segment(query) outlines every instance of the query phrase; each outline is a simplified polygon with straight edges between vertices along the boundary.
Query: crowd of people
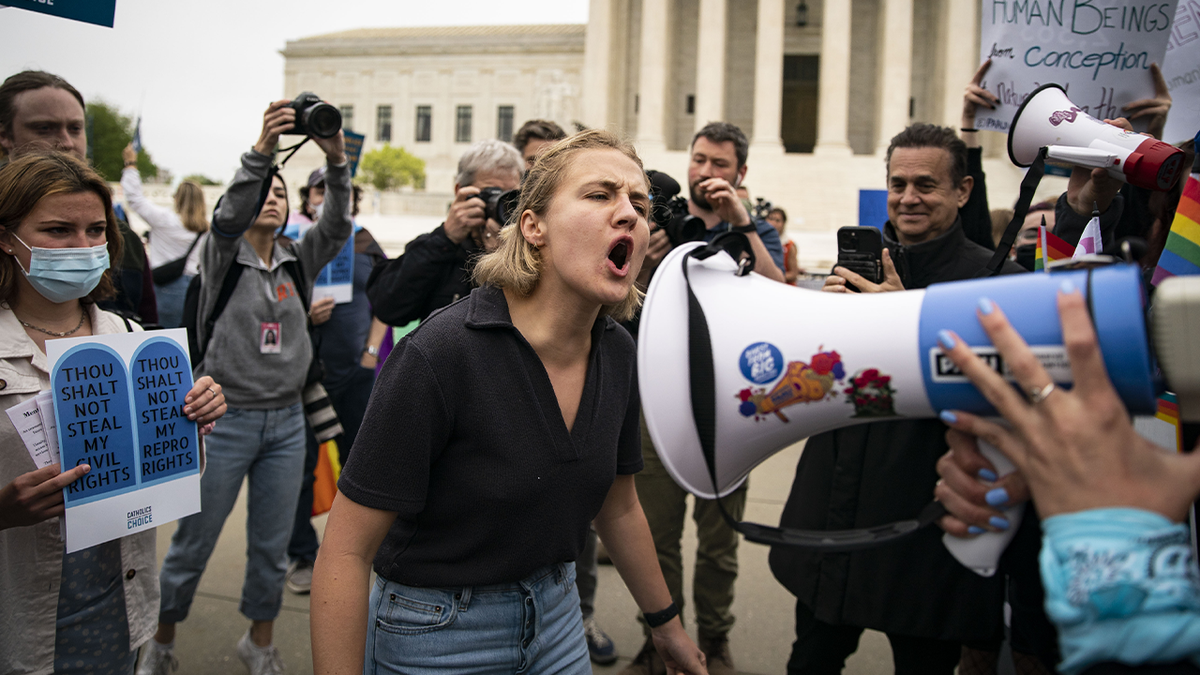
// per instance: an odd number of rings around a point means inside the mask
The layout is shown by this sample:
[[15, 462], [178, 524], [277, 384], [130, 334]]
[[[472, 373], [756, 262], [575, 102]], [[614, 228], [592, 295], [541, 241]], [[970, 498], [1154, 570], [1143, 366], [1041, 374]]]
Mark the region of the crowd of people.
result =
[[[352, 184], [343, 135], [311, 139], [326, 156], [301, 187], [295, 212], [274, 158], [280, 136], [294, 128], [296, 111], [281, 100], [267, 106], [259, 135], [210, 216], [199, 185], [181, 182], [170, 210], [145, 199], [132, 146], [120, 180], [126, 205], [150, 226], [146, 245], [120, 216], [107, 185], [87, 164], [84, 100], [77, 90], [57, 75], [27, 70], [0, 84], [0, 402], [6, 410], [49, 387], [46, 340], [184, 326], [191, 332], [195, 381], [182, 410], [202, 433], [201, 511], [181, 519], [160, 568], [152, 529], [67, 555], [61, 536], [62, 489], [91, 470], [89, 466], [35, 468], [12, 423], [0, 418], [0, 587], [11, 611], [0, 613], [0, 672], [166, 675], [180, 666], [173, 643], [243, 482], [248, 482], [247, 548], [240, 611], [251, 623], [235, 649], [253, 675], [285, 672], [272, 632], [285, 592], [310, 593], [315, 672], [584, 672], [616, 661], [616, 647], [594, 617], [599, 547], [612, 562], [639, 608], [646, 641], [621, 674], [737, 673], [731, 641], [739, 539], [732, 525], [746, 510], [747, 483], [718, 502], [692, 497], [698, 542], [692, 588], [697, 641], [684, 631], [683, 532], [689, 494], [672, 480], [649, 434], [638, 396], [636, 354], [641, 297], [675, 241], [656, 222], [656, 191], [633, 145], [610, 131], [567, 133], [551, 120], [530, 120], [508, 142], [480, 140], [461, 156], [446, 219], [391, 260], [355, 220], [362, 192]], [[1064, 283], [1057, 301], [1076, 387], [1057, 390], [998, 306], [981, 297], [979, 321], [1031, 397], [1022, 397], [950, 332], [939, 333], [940, 345], [1012, 426], [947, 409], [939, 419], [885, 421], [826, 432], [807, 439], [780, 525], [811, 530], [869, 529], [917, 513], [935, 496], [949, 512], [938, 525], [886, 547], [840, 554], [776, 545], [769, 555], [772, 574], [797, 600], [788, 673], [840, 673], [867, 628], [887, 634], [897, 673], [995, 673], [1004, 640], [1020, 673], [1120, 672], [1117, 662], [1187, 673], [1200, 666], [1200, 578], [1191, 559], [1158, 575], [1110, 562], [1128, 593], [1120, 598], [1079, 597], [1079, 588], [1101, 588], [1077, 557], [1144, 559], [1189, 537], [1182, 522], [1200, 487], [1200, 458], [1164, 454], [1136, 435], [1107, 378], [1081, 290]], [[986, 61], [965, 89], [961, 131], [918, 122], [894, 135], [886, 153], [887, 209], [879, 284], [838, 266], [824, 280], [825, 293], [895, 292], [983, 276], [1014, 212], [989, 209], [975, 112], [998, 101], [982, 87]], [[750, 143], [741, 128], [716, 120], [696, 131], [688, 150], [686, 213], [704, 225], [698, 241], [740, 232], [762, 277], [792, 285], [803, 272], [781, 207], [756, 217], [744, 194]], [[1140, 237], [1141, 266], [1153, 270], [1182, 189], [1156, 193], [1116, 182], [1104, 170], [1075, 169], [1061, 198], [1031, 206], [1001, 275], [1029, 272], [1041, 224], [1073, 245], [1097, 208], [1105, 242]], [[969, 537], [1016, 528], [997, 575], [980, 577], [951, 557], [941, 536]], [[312, 526], [314, 469], [327, 439], [336, 440], [342, 473], [322, 541]], [[340, 254], [353, 262], [351, 298], [338, 303], [314, 282]], [[1171, 102], [1164, 87], [1128, 110], [1160, 133]], [[1002, 478], [978, 449], [977, 437], [1003, 450], [1019, 470]], [[1036, 507], [1014, 528], [1001, 510], [1030, 499]], [[389, 326], [419, 325], [393, 346]]]

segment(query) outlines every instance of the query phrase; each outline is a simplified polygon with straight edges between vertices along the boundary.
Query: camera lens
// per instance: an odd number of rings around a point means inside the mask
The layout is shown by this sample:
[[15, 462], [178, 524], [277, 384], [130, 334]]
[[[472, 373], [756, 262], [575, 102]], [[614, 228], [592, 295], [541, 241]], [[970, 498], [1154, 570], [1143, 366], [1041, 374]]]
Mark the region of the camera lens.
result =
[[520, 196], [519, 190], [509, 190], [498, 196], [496, 204], [495, 215], [495, 219], [502, 227], [507, 225], [517, 206]]
[[342, 115], [335, 107], [326, 103], [320, 103], [305, 111], [304, 125], [312, 136], [323, 138], [329, 138], [335, 136], [342, 127]]

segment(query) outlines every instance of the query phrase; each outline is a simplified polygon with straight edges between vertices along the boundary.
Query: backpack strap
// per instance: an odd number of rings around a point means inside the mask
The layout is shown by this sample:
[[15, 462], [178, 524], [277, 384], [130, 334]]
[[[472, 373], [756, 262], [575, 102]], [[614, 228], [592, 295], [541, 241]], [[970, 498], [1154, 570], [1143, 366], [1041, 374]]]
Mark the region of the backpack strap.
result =
[[216, 322], [226, 307], [236, 287], [245, 268], [234, 259], [224, 278], [213, 309], [205, 321], [204, 326], [204, 340], [197, 345], [198, 349], [194, 359], [196, 363], [203, 359]]

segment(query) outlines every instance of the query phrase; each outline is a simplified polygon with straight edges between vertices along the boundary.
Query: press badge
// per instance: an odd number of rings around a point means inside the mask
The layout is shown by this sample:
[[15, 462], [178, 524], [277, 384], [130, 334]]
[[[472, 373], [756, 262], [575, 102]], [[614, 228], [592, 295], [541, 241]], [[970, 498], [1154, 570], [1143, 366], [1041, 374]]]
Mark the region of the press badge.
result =
[[280, 328], [281, 324], [277, 322], [262, 322], [260, 332], [260, 353], [265, 354], [281, 354], [281, 335]]

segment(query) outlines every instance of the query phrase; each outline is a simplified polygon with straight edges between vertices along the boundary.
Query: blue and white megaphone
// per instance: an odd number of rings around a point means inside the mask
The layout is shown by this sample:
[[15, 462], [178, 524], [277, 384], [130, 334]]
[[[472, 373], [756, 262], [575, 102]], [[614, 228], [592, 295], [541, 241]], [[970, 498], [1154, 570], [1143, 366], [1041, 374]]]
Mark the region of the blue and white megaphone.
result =
[[[783, 285], [756, 274], [738, 275], [742, 267], [722, 252], [700, 260], [691, 256], [703, 243], [676, 247], [657, 269], [644, 303], [638, 337], [638, 362], [641, 400], [646, 422], [660, 459], [678, 484], [694, 494], [709, 499], [729, 494], [741, 484], [753, 468], [777, 452], [812, 435], [852, 425], [897, 419], [932, 418], [947, 408], [994, 416], [996, 411], [944, 355], [935, 338], [940, 329], [952, 330], [1004, 375], [1006, 366], [977, 322], [978, 299], [985, 296], [997, 303], [1058, 384], [1069, 385], [1072, 379], [1057, 311], [1057, 291], [1067, 278], [1088, 297], [1108, 373], [1125, 405], [1134, 413], [1154, 413], [1158, 389], [1145, 322], [1145, 301], [1138, 268], [1128, 265], [1050, 274], [1015, 275], [933, 285], [927, 289], [878, 294], [830, 294]], [[864, 530], [842, 533], [800, 533], [740, 522], [737, 530], [759, 543], [809, 545], [830, 550], [855, 550], [879, 543]], [[998, 534], [970, 540], [947, 539], [951, 552], [970, 568], [990, 575], [1008, 539]], [[994, 448], [987, 455], [1005, 473], [1013, 469]], [[926, 523], [905, 521], [894, 534], [902, 535]], [[1015, 532], [1020, 507], [1010, 514]]]

